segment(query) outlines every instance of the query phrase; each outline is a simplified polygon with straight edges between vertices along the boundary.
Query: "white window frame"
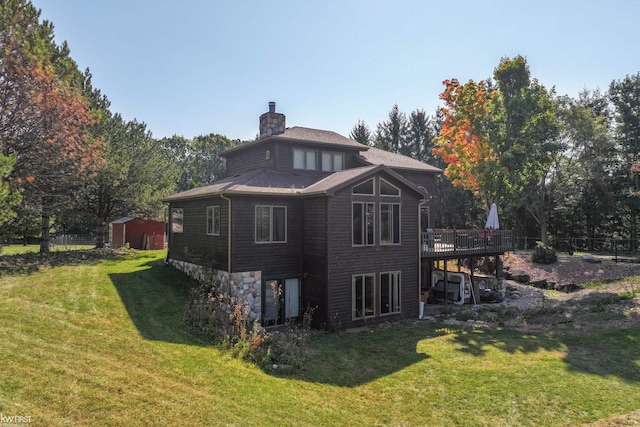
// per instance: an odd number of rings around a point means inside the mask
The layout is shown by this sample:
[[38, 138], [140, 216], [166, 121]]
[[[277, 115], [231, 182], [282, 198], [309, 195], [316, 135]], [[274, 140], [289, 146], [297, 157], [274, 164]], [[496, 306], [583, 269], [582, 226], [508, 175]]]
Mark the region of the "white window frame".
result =
[[[353, 186], [352, 189], [352, 194], [355, 195], [360, 195], [371, 196], [375, 195], [375, 182], [374, 178], [370, 178], [370, 179], [363, 181], [358, 184]], [[370, 193], [360, 193], [356, 192], [356, 187], [358, 187], [368, 182], [371, 181], [372, 183], [372, 192]]]
[[[352, 275], [352, 320], [361, 320], [376, 317], [376, 277], [375, 273], [364, 273], [360, 274]], [[372, 299], [372, 313], [366, 316], [366, 304], [367, 298], [365, 297], [367, 288], [366, 283], [366, 279], [367, 277], [371, 279], [371, 292], [373, 292]], [[357, 278], [363, 279], [360, 285], [363, 297], [361, 306], [357, 308], [357, 286], [356, 282]], [[359, 309], [362, 314], [361, 316], [357, 316]]]
[[[321, 156], [322, 164], [321, 169], [325, 172], [333, 172], [340, 171], [344, 169], [344, 157], [343, 153], [327, 151], [322, 151]], [[339, 166], [336, 165], [336, 160], [340, 160]]]
[[[318, 170], [317, 151], [308, 149], [298, 148], [293, 148], [293, 168], [299, 170]], [[300, 161], [304, 164], [297, 164], [296, 158]], [[301, 155], [301, 158], [297, 157]]]
[[[256, 244], [286, 243], [287, 243], [288, 233], [288, 223], [287, 206], [275, 205], [256, 205], [254, 211], [254, 240]], [[268, 209], [268, 219], [269, 235], [268, 240], [258, 240], [258, 221], [259, 217], [258, 210], [261, 209]], [[274, 240], [274, 209], [284, 209], [284, 240]]]
[[171, 208], [171, 231], [176, 234], [184, 232], [184, 208]]
[[[379, 311], [381, 316], [393, 315], [401, 313], [401, 272], [399, 271], [380, 272], [379, 289]], [[385, 312], [383, 309], [383, 303], [382, 299], [383, 295], [383, 276], [389, 275], [389, 279], [387, 286], [389, 287], [388, 292], [390, 299], [389, 311]]]
[[[383, 178], [380, 178], [380, 195], [384, 197], [400, 197], [401, 195], [401, 190], [396, 186], [392, 184], [388, 181]], [[397, 194], [384, 194], [383, 191], [383, 182], [386, 186], [387, 185], [396, 190], [397, 190]]]
[[[375, 229], [376, 225], [375, 204], [374, 202], [364, 201], [352, 201], [352, 213], [351, 217], [352, 223], [352, 246], [356, 247], [369, 246], [375, 246]], [[356, 243], [354, 237], [356, 229], [355, 218], [355, 205], [361, 205], [362, 209], [360, 219], [360, 231], [362, 238], [362, 243]], [[371, 210], [371, 215], [372, 223], [368, 224], [368, 213], [369, 207]], [[369, 224], [372, 228], [372, 232], [369, 236]], [[371, 240], [368, 240], [370, 236]]]
[[220, 222], [220, 205], [213, 205], [211, 206], [207, 206], [207, 212], [206, 233], [207, 235], [216, 236], [220, 236], [221, 223]]
[[[397, 202], [379, 202], [379, 223], [380, 225], [379, 230], [380, 245], [401, 245], [402, 223], [401, 204]], [[387, 241], [383, 239], [383, 227], [385, 223], [382, 218], [383, 214], [383, 205], [387, 205], [391, 206], [391, 210], [389, 211], [391, 215], [389, 222], [390, 227], [389, 232], [390, 239]], [[394, 228], [396, 217], [394, 206], [398, 207], [397, 211], [398, 231], [397, 237], [395, 234]]]

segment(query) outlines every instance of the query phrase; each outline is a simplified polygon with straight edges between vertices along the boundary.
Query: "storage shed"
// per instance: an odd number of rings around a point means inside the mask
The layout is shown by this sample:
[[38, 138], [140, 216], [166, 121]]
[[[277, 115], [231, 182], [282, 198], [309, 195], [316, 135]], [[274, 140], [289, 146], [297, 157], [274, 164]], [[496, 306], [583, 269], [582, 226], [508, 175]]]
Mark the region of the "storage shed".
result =
[[110, 223], [110, 240], [111, 247], [116, 248], [124, 246], [129, 243], [130, 248], [155, 250], [164, 249], [164, 237], [165, 227], [164, 222], [151, 219], [128, 217], [123, 217]]

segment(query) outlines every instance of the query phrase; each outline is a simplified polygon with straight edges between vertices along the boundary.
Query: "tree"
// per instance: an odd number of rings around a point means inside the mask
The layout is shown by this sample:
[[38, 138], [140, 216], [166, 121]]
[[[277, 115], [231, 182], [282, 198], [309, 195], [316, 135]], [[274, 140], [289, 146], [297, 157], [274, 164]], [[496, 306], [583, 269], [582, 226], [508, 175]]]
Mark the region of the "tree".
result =
[[370, 129], [363, 120], [358, 120], [357, 124], [353, 128], [350, 133], [349, 137], [354, 140], [362, 144], [367, 145], [372, 145], [372, 134]]
[[630, 215], [630, 232], [632, 241], [636, 242], [633, 249], [637, 246], [638, 230], [638, 214], [640, 207], [640, 197], [634, 196], [640, 192], [640, 180], [633, 165], [640, 160], [640, 72], [621, 80], [612, 82], [609, 89], [610, 100], [614, 107], [615, 121], [614, 133], [621, 150], [621, 162], [618, 174], [622, 190], [621, 195]]
[[495, 90], [492, 83], [471, 81], [462, 85], [456, 79], [444, 81], [445, 91], [440, 95], [445, 104], [442, 110], [444, 117], [443, 126], [437, 139], [434, 153], [442, 158], [447, 164], [445, 174], [450, 177], [455, 185], [482, 194], [487, 211], [492, 202], [499, 203], [503, 197], [519, 198], [519, 204], [525, 207], [539, 224], [543, 241], [547, 240], [545, 177], [560, 148], [557, 140], [558, 128], [555, 118], [552, 94], [536, 81], [531, 79], [529, 69], [524, 58], [518, 55], [515, 59], [503, 58], [493, 72], [497, 86]]
[[199, 135], [191, 140], [175, 135], [170, 138], [165, 138], [160, 141], [167, 155], [180, 171], [177, 182], [177, 190], [181, 191], [209, 184], [225, 176], [226, 164], [220, 154], [241, 142], [237, 140], [231, 140], [223, 135], [217, 134]]
[[[12, 174], [16, 182], [21, 183], [24, 196], [41, 207], [42, 225], [41, 253], [49, 253], [49, 220], [54, 213], [67, 203], [81, 173], [85, 173], [98, 154], [100, 146], [99, 141], [88, 140], [85, 130], [93, 119], [79, 90], [57, 77], [53, 64], [37, 60], [41, 52], [35, 49], [38, 44], [28, 45], [23, 43], [30, 38], [16, 40], [14, 36], [33, 23], [19, 21], [25, 15], [15, 12], [15, 31], [8, 30], [5, 21], [0, 36], [0, 133], [1, 141], [0, 150], [3, 156], [16, 156], [16, 161]], [[3, 9], [3, 19], [8, 10]]]
[[584, 233], [589, 239], [603, 233], [615, 215], [617, 202], [614, 197], [614, 173], [618, 164], [615, 143], [611, 137], [609, 111], [607, 97], [598, 91], [589, 91], [585, 90], [575, 99], [566, 96], [556, 99], [557, 115], [561, 128], [560, 136], [564, 151], [553, 169], [549, 182], [549, 194], [553, 208], [551, 211], [556, 233], [560, 232], [566, 236]]
[[87, 176], [78, 192], [78, 203], [79, 209], [93, 218], [95, 225], [96, 247], [100, 248], [104, 246], [105, 227], [108, 221], [123, 216], [143, 216], [160, 218], [162, 209], [161, 199], [175, 191], [176, 168], [169, 161], [164, 153], [161, 143], [153, 138], [146, 125], [135, 120], [126, 123], [119, 114], [113, 115], [109, 110], [109, 101], [94, 90], [93, 103], [96, 108], [100, 108], [101, 121], [93, 127], [94, 136], [104, 140], [104, 148], [100, 154], [100, 162], [93, 175]]
[[398, 105], [395, 103], [390, 112], [388, 120], [379, 124], [378, 124], [374, 139], [374, 147], [395, 153], [408, 154], [408, 149], [406, 145], [407, 119], [405, 114], [399, 111]]
[[506, 171], [501, 171], [497, 154], [492, 152], [489, 144], [487, 124], [490, 118], [488, 102], [493, 94], [488, 91], [484, 80], [477, 83], [470, 81], [463, 85], [456, 79], [443, 81], [445, 89], [439, 98], [445, 102], [441, 110], [444, 118], [439, 134], [435, 140], [436, 146], [433, 150], [433, 154], [440, 157], [447, 166], [444, 171], [444, 175], [451, 179], [454, 186], [479, 193], [488, 207], [499, 198], [499, 184]]
[[1, 226], [9, 222], [16, 217], [15, 209], [21, 199], [21, 195], [11, 187], [9, 179], [13, 169], [16, 159], [15, 155], [9, 156], [0, 155], [0, 226]]
[[409, 116], [405, 139], [405, 149], [403, 154], [418, 160], [428, 162], [433, 160], [432, 154], [433, 144], [433, 140], [436, 136], [430, 119], [424, 110], [419, 109], [412, 112]]

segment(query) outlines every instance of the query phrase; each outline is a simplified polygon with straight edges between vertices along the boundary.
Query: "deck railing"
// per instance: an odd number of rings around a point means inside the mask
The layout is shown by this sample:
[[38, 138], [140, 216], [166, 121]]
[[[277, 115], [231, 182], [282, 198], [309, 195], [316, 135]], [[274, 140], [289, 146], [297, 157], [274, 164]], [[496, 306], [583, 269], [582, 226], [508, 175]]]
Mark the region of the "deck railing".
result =
[[452, 255], [460, 254], [467, 255], [500, 253], [514, 250], [513, 230], [462, 230], [440, 229], [433, 229], [422, 233], [422, 238], [421, 251], [423, 256]]

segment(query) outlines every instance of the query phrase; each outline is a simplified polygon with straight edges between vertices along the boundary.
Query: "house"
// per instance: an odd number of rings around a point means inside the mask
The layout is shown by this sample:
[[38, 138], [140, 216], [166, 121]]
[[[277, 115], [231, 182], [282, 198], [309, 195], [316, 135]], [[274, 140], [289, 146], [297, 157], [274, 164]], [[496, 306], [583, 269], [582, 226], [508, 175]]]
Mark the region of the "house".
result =
[[[207, 186], [188, 190], [166, 198], [170, 212], [169, 240], [167, 262], [195, 276], [204, 274], [200, 265], [214, 263], [223, 285], [230, 296], [246, 303], [251, 308], [251, 316], [259, 319], [264, 327], [280, 323], [287, 319], [300, 317], [309, 306], [314, 308], [314, 323], [319, 326], [339, 325], [346, 328], [373, 322], [418, 316], [422, 280], [428, 273], [420, 271], [433, 265], [422, 258], [427, 252], [432, 260], [441, 253], [425, 246], [428, 238], [433, 239], [431, 215], [435, 178], [442, 170], [411, 158], [366, 146], [331, 131], [297, 127], [287, 128], [285, 115], [275, 112], [275, 103], [269, 103], [269, 111], [260, 116], [259, 137], [254, 141], [236, 146], [221, 154], [226, 160], [226, 177]], [[446, 235], [439, 235], [439, 246], [448, 250], [454, 247], [444, 244]]]
[[113, 221], [109, 225], [109, 241], [112, 247], [117, 248], [125, 246], [128, 243], [131, 248], [138, 249], [160, 250], [164, 248], [164, 242], [165, 226], [164, 222], [151, 219], [138, 218], [132, 217], [124, 217]]

